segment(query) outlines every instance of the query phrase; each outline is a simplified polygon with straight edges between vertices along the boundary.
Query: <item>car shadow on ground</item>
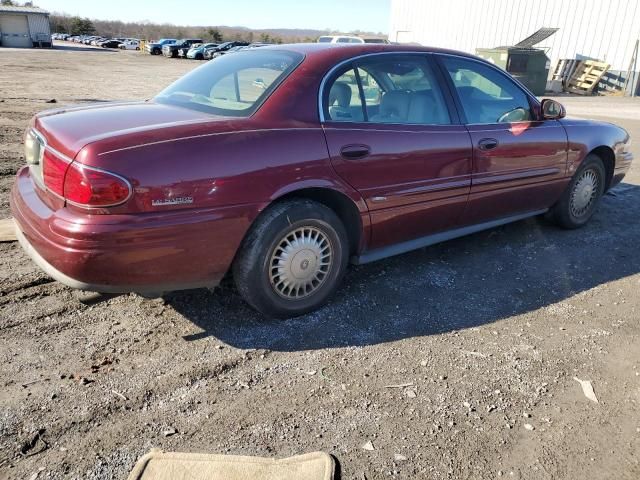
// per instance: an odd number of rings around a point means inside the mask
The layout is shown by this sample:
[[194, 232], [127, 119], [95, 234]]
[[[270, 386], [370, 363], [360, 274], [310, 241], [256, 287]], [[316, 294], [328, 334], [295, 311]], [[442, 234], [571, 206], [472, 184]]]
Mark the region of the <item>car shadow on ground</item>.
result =
[[431, 335], [479, 326], [552, 305], [586, 290], [640, 272], [640, 256], [636, 254], [640, 239], [640, 222], [636, 219], [640, 206], [640, 185], [621, 184], [604, 197], [599, 210], [587, 226], [578, 230], [562, 230], [539, 218], [526, 220], [360, 267], [351, 267], [342, 286], [329, 304], [316, 312], [289, 320], [266, 319], [246, 306], [234, 289], [224, 288], [213, 293], [206, 290], [177, 292], [165, 297], [171, 306], [200, 328], [203, 332], [183, 337], [189, 342], [212, 336], [236, 348], [289, 351], [377, 344], [412, 337]]

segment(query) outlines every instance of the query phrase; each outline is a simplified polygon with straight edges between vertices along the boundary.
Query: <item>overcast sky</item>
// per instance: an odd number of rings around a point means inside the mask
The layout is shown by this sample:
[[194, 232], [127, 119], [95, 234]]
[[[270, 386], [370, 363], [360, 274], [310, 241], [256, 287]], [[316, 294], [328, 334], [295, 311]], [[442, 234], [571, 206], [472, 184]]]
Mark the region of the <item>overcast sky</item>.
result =
[[35, 0], [34, 4], [51, 12], [62, 12], [83, 17], [111, 20], [134, 21], [148, 21], [156, 23], [169, 23], [177, 25], [194, 25], [201, 26], [212, 25], [245, 26], [251, 28], [293, 28], [328, 29], [345, 32], [357, 30], [388, 33], [390, 0], [191, 0], [180, 2], [163, 0]]

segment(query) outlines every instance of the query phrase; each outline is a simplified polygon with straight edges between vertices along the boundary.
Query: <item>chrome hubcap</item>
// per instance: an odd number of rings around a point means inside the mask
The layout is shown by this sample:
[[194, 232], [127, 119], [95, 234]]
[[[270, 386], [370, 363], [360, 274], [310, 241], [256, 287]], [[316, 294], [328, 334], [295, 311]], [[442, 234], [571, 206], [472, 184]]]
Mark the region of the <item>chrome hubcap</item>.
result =
[[333, 256], [331, 243], [326, 235], [320, 230], [314, 227], [301, 227], [286, 234], [275, 248], [271, 257], [269, 275], [271, 284], [277, 294], [286, 299], [299, 299], [314, 293], [325, 281], [331, 269]]
[[589, 168], [588, 170], [584, 171], [576, 182], [572, 193], [570, 206], [572, 214], [576, 217], [582, 216], [587, 213], [595, 201], [598, 193], [599, 179], [597, 173]]

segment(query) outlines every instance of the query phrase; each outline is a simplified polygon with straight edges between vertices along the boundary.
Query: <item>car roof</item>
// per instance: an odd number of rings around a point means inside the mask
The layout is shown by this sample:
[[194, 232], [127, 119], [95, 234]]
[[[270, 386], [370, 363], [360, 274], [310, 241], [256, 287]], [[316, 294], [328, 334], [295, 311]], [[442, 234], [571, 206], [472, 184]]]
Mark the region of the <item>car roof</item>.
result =
[[308, 57], [334, 57], [336, 60], [356, 56], [376, 53], [395, 52], [400, 53], [407, 52], [444, 53], [473, 58], [479, 58], [468, 53], [454, 50], [417, 45], [395, 44], [364, 43], [352, 44], [326, 43], [297, 43], [295, 44], [285, 44], [265, 46], [264, 49], [285, 50], [293, 51], [304, 55]]
[[337, 43], [300, 43], [296, 44], [287, 44], [264, 46], [257, 50], [264, 51], [289, 51], [304, 55], [306, 66], [313, 66], [319, 73], [326, 71], [337, 64], [362, 55], [386, 53], [440, 53], [460, 56], [482, 61], [479, 57], [463, 52], [452, 50], [416, 45], [387, 44], [375, 43], [341, 44]]
[[420, 45], [394, 44], [349, 43], [287, 43], [278, 45], [272, 45], [272, 47], [289, 50], [305, 54], [310, 54], [327, 50], [344, 52], [350, 55], [384, 52], [414, 52], [437, 53], [451, 53], [468, 57], [472, 57], [473, 55], [455, 50], [435, 47], [428, 47]]

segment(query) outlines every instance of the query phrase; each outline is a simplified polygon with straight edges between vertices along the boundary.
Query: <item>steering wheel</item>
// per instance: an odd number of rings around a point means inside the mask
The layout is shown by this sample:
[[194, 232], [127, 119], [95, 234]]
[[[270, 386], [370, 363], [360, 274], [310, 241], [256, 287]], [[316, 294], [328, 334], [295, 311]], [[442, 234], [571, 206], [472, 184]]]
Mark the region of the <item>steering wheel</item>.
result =
[[526, 120], [528, 115], [527, 109], [521, 107], [517, 107], [513, 109], [506, 112], [498, 118], [497, 123], [509, 123]]

